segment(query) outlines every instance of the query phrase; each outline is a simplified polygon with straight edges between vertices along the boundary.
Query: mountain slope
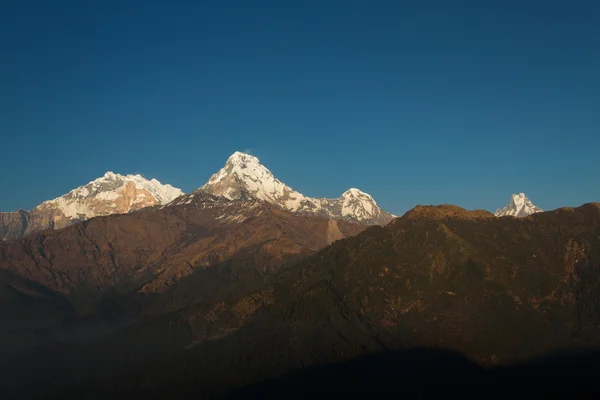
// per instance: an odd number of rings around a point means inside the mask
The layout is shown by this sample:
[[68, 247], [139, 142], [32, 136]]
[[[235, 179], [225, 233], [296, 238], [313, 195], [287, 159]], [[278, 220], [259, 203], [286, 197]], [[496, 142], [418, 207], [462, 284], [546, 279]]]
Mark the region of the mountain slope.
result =
[[235, 152], [227, 161], [224, 167], [210, 178], [208, 182], [199, 189], [208, 193], [230, 199], [253, 197], [278, 205], [287, 211], [313, 215], [327, 218], [354, 221], [366, 224], [375, 224], [384, 225], [393, 219], [393, 215], [381, 210], [371, 196], [355, 188], [348, 190], [338, 199], [313, 198], [307, 197], [289, 187], [280, 181], [265, 167], [260, 163], [259, 159], [251, 155], [239, 152]]
[[524, 193], [520, 193], [518, 194], [513, 194], [510, 201], [508, 205], [501, 209], [496, 209], [495, 215], [499, 217], [504, 216], [524, 217], [536, 213], [544, 211], [535, 205], [526, 197]]
[[[216, 306], [193, 310], [193, 321], [179, 316], [180, 326], [193, 326], [194, 346], [177, 368], [170, 367], [171, 376], [149, 377], [147, 384], [182, 386], [183, 382], [178, 377], [193, 364], [202, 381], [186, 381], [194, 394], [201, 389], [218, 392], [230, 387], [258, 381], [310, 365], [338, 362], [369, 353], [425, 346], [457, 351], [484, 365], [518, 361], [564, 349], [600, 345], [600, 242], [600, 204], [589, 204], [575, 209], [564, 209], [535, 215], [525, 219], [499, 219], [484, 211], [470, 212], [454, 206], [418, 207], [384, 228], [372, 227], [358, 235], [335, 243], [295, 266], [285, 269], [258, 291]], [[250, 316], [234, 319], [236, 304], [253, 304]], [[211, 337], [202, 334], [210, 327]]]
[[156, 207], [134, 213], [105, 216], [78, 223], [61, 230], [36, 233], [22, 239], [0, 244], [0, 269], [34, 281], [69, 298], [83, 307], [108, 293], [160, 293], [196, 269], [207, 269], [251, 249], [259, 273], [275, 270], [285, 263], [287, 258], [308, 255], [338, 239], [353, 235], [365, 229], [362, 225], [338, 221], [333, 225], [326, 220], [291, 214], [263, 201], [251, 200], [226, 200], [206, 193], [199, 192], [180, 197], [168, 206]]
[[48, 229], [59, 229], [78, 221], [84, 220], [97, 216], [126, 213], [150, 206], [165, 204], [182, 195], [182, 191], [169, 185], [164, 185], [155, 179], [149, 180], [139, 175], [123, 175], [107, 172], [105, 175], [52, 200], [46, 201], [29, 211], [20, 210], [16, 212], [0, 213], [0, 240], [7, 240], [15, 239], [37, 231]]
[[[185, 250], [191, 237], [183, 234], [168, 248], [169, 260], [184, 254], [195, 255], [211, 232], [221, 232], [216, 239], [207, 239], [219, 248], [228, 248], [239, 240], [227, 243], [228, 234], [246, 236], [264, 222], [273, 230], [256, 250], [255, 243], [233, 251], [230, 261], [203, 269], [204, 255], [193, 272], [180, 278], [172, 274], [170, 284], [145, 296], [153, 302], [152, 313], [148, 312], [115, 334], [89, 343], [16, 356], [10, 372], [30, 384], [32, 375], [56, 385], [63, 378], [66, 394], [78, 397], [69, 385], [78, 380], [83, 394], [95, 391], [109, 381], [116, 387], [126, 387], [140, 398], [159, 393], [168, 397], [211, 397], [236, 387], [295, 371], [308, 366], [340, 362], [367, 354], [424, 346], [457, 351], [478, 363], [486, 365], [521, 360], [562, 349], [600, 345], [600, 203], [532, 215], [527, 218], [497, 218], [487, 211], [468, 211], [455, 206], [419, 206], [384, 227], [372, 226], [356, 236], [337, 241], [297, 263], [278, 269], [258, 280], [243, 273], [273, 259], [272, 239], [282, 240], [280, 251], [316, 232], [321, 244], [328, 240], [329, 222], [312, 218], [312, 225], [296, 225], [301, 217], [265, 203], [255, 210], [259, 215], [240, 220], [236, 213], [220, 214], [222, 202], [201, 191], [176, 200], [173, 205], [132, 214], [98, 218], [51, 234], [58, 235], [82, 225], [99, 225], [99, 221], [124, 220], [116, 232], [130, 225], [132, 217], [154, 214], [155, 222], [167, 219], [161, 230], [175, 230], [181, 221], [198, 218], [182, 231], [200, 234], [190, 253]], [[201, 222], [210, 212], [214, 219], [235, 227], [233, 231]], [[249, 208], [248, 200], [232, 201], [239, 213]], [[28, 373], [30, 362], [39, 363], [39, 374]], [[21, 252], [2, 265], [11, 265], [25, 256]], [[89, 230], [87, 236], [96, 241], [99, 234]], [[48, 364], [54, 365], [52, 377], [46, 374]], [[35, 260], [42, 261], [43, 254], [34, 253]], [[33, 262], [23, 271], [36, 270]], [[71, 247], [68, 241], [62, 241], [63, 248]], [[347, 224], [337, 220], [339, 230]]]
[[[71, 346], [110, 339], [114, 335], [132, 333], [151, 356], [173, 350], [168, 338], [173, 337], [176, 345], [189, 345], [186, 332], [176, 332], [165, 338], [160, 324], [175, 311], [200, 302], [210, 303], [253, 291], [280, 268], [293, 263], [340, 239], [356, 234], [365, 229], [364, 225], [341, 221], [332, 221], [289, 213], [269, 203], [253, 199], [232, 201], [201, 192], [178, 197], [168, 206], [146, 208], [134, 213], [109, 215], [80, 222], [59, 230], [34, 233], [24, 238], [0, 244], [0, 351], [5, 357], [14, 356], [16, 363], [28, 369], [31, 363], [24, 358], [24, 352], [33, 351], [37, 360], [45, 360], [35, 349], [44, 349], [64, 355]], [[147, 341], [160, 340], [159, 348], [153, 348]], [[62, 361], [52, 362], [57, 372]], [[73, 361], [84, 353], [77, 348], [78, 355], [73, 355]], [[148, 323], [159, 329], [147, 328]], [[95, 355], [97, 361], [104, 355]]]

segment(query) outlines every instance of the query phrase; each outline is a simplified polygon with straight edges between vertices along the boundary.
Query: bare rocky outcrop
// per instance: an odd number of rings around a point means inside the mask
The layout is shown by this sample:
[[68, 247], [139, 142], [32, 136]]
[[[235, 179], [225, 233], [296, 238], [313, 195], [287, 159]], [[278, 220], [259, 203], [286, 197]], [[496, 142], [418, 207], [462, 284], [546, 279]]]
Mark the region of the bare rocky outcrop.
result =
[[19, 238], [31, 234], [31, 233], [55, 228], [55, 219], [53, 213], [42, 212], [34, 210], [29, 212], [24, 210], [20, 210], [13, 212], [0, 212], [0, 241], [6, 241]]

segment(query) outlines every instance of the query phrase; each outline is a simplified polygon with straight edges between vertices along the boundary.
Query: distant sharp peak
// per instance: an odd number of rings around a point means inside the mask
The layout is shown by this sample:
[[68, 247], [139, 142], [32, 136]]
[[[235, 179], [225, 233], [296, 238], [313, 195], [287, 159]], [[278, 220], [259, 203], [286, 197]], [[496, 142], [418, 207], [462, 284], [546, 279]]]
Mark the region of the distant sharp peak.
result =
[[354, 197], [365, 197], [370, 199], [374, 201], [373, 197], [367, 193], [360, 190], [360, 189], [355, 188], [351, 188], [342, 193], [341, 198]]
[[526, 201], [528, 200], [527, 195], [526, 197], [525, 193], [521, 192], [521, 193], [511, 195], [511, 200], [515, 202]]
[[259, 177], [270, 176], [274, 178], [270, 170], [263, 165], [259, 159], [255, 156], [237, 151], [236, 150], [227, 160], [224, 169], [231, 173], [253, 177]]
[[521, 192], [516, 194], [512, 194], [510, 201], [508, 205], [501, 209], [496, 209], [495, 215], [499, 217], [504, 216], [524, 217], [530, 215], [543, 211], [542, 209], [534, 205], [524, 193]]
[[510, 202], [518, 206], [530, 204], [532, 204], [528, 197], [525, 195], [526, 194], [522, 192], [517, 194], [513, 194], [512, 193]]
[[304, 199], [304, 196], [284, 184], [274, 177], [270, 170], [263, 165], [257, 157], [237, 151], [228, 158], [224, 167], [210, 177], [207, 183], [200, 187], [200, 190], [230, 199], [238, 199], [241, 197], [252, 197], [274, 203], [279, 203], [284, 197], [290, 209], [292, 208]]
[[254, 164], [254, 165], [261, 164], [259, 159], [256, 156], [238, 151], [236, 151], [228, 158], [227, 163], [239, 165]]

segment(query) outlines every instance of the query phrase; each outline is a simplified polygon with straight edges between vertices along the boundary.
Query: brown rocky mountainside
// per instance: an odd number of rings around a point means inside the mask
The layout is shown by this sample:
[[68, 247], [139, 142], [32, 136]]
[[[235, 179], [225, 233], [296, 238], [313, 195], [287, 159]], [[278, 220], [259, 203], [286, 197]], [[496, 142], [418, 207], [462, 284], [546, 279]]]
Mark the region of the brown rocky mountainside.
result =
[[0, 269], [42, 285], [83, 306], [104, 295], [134, 292], [147, 293], [162, 293], [169, 286], [196, 270], [209, 268], [245, 252], [261, 262], [257, 264], [260, 273], [276, 269], [288, 260], [308, 255], [339, 239], [359, 233], [365, 226], [345, 222], [303, 217], [283, 211], [277, 207], [261, 201], [232, 201], [198, 192], [181, 198], [180, 202], [166, 207], [143, 210], [133, 213], [94, 218], [57, 231], [48, 231], [34, 234], [22, 239], [0, 244]]
[[[49, 343], [76, 343], [111, 334], [130, 325], [137, 326], [147, 320], [186, 306], [189, 292], [194, 300], [215, 301], [233, 294], [245, 293], [260, 287], [264, 279], [281, 267], [306, 257], [336, 240], [359, 233], [365, 226], [346, 222], [304, 217], [283, 211], [278, 207], [262, 201], [232, 201], [199, 192], [184, 197], [168, 207], [147, 209], [127, 214], [98, 217], [55, 231], [38, 232], [21, 239], [0, 244], [0, 349], [6, 357]], [[186, 285], [176, 285], [180, 281], [199, 272], [200, 282], [188, 278]]]
[[[1, 248], [2, 266], [21, 278], [34, 270], [47, 286], [69, 299], [77, 297], [74, 288], [90, 279], [89, 293], [101, 292], [106, 286], [124, 294], [136, 288], [138, 306], [142, 308], [135, 319], [108, 335], [78, 345], [61, 341], [5, 361], [11, 365], [10, 382], [34, 376], [70, 397], [106, 391], [106, 380], [130, 396], [207, 397], [314, 365], [332, 364], [365, 355], [423, 346], [456, 351], [481, 365], [511, 363], [566, 349], [600, 345], [600, 203], [532, 215], [524, 218], [496, 217], [486, 211], [469, 211], [453, 206], [419, 206], [384, 227], [374, 226], [355, 236], [339, 240], [299, 262], [289, 258], [284, 268], [277, 268], [286, 257], [275, 257], [271, 242], [276, 249], [303, 248], [307, 254], [328, 243], [334, 230], [328, 221], [302, 219], [262, 203], [252, 203], [254, 216], [239, 223], [239, 214], [218, 212], [229, 206], [241, 212], [252, 207], [241, 201], [224, 206], [203, 195], [202, 201], [183, 197], [179, 206], [121, 216], [96, 219], [64, 230], [18, 242]], [[97, 276], [79, 276], [82, 269], [51, 274], [43, 259], [52, 260], [57, 268], [65, 263], [32, 248], [62, 249], [66, 261], [74, 243], [101, 242], [100, 233], [113, 232], [128, 239], [108, 240], [118, 254], [121, 246], [144, 248], [136, 237], [135, 220], [143, 217], [146, 226], [151, 235], [160, 249], [131, 266], [132, 255], [111, 264], [108, 244], [97, 245], [108, 253], [106, 261], [91, 243], [85, 261], [101, 269]], [[245, 242], [244, 249], [229, 250], [209, 268], [210, 256], [201, 250], [204, 238], [210, 236], [211, 245], [224, 251], [262, 229], [271, 241]], [[218, 227], [201, 222], [205, 218], [236, 226], [220, 236]], [[73, 242], [63, 239], [48, 247], [60, 232], [72, 232]], [[263, 268], [273, 271], [259, 279], [246, 272]], [[348, 237], [353, 226], [337, 222], [337, 228]], [[67, 312], [58, 297], [51, 305], [56, 311]], [[55, 368], [52, 378], [44, 375], [49, 361]], [[163, 253], [169, 255], [162, 263], [152, 264]], [[196, 268], [186, 274], [185, 260]], [[199, 230], [200, 239], [189, 239]], [[202, 255], [192, 263], [191, 255]]]
[[14, 212], [0, 212], [0, 241], [5, 240], [10, 240], [22, 237], [31, 234], [31, 233], [48, 229], [54, 229], [54, 220], [51, 214], [47, 213], [40, 213], [32, 211], [19, 210]]
[[[365, 354], [423, 346], [457, 351], [482, 365], [516, 362], [558, 351], [586, 346], [600, 346], [600, 204], [588, 204], [575, 209], [562, 209], [521, 218], [497, 218], [485, 211], [470, 212], [454, 206], [418, 207], [384, 227], [372, 227], [357, 236], [337, 242], [295, 266], [283, 270], [271, 281], [255, 292], [227, 302], [218, 302], [209, 307], [188, 307], [169, 319], [191, 329], [191, 348], [183, 355], [178, 368], [172, 368], [167, 376], [153, 376], [144, 383], [155, 387], [188, 384], [191, 391], [204, 389], [217, 391], [278, 375], [307, 366], [343, 361]], [[195, 375], [180, 379], [191, 365], [197, 370]]]

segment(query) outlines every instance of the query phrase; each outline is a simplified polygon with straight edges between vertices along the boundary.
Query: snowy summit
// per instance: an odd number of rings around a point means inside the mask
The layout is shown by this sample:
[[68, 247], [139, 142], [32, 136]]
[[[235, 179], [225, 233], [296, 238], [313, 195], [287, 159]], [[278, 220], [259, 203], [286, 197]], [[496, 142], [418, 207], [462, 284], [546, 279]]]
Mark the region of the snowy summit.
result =
[[496, 209], [495, 215], [499, 217], [504, 216], [524, 217], [536, 213], [544, 211], [535, 205], [528, 199], [524, 193], [517, 194], [512, 194], [509, 204], [502, 209]]
[[239, 152], [236, 152], [231, 155], [222, 169], [211, 177], [207, 183], [199, 189], [216, 195], [225, 197], [229, 199], [236, 199], [247, 195], [276, 204], [280, 204], [290, 211], [296, 211], [301, 207], [301, 203], [305, 200], [304, 196], [290, 188], [281, 182], [265, 167], [260, 163], [259, 159], [251, 155]]
[[74, 221], [87, 219], [97, 216], [101, 216], [119, 213], [126, 213], [150, 206], [165, 204], [182, 195], [182, 191], [168, 184], [164, 185], [155, 179], [148, 180], [140, 175], [122, 175], [107, 171], [103, 176], [75, 189], [60, 197], [44, 202], [32, 210], [32, 212], [43, 212], [51, 214], [57, 226], [65, 226]]
[[229, 157], [224, 167], [210, 178], [199, 190], [230, 199], [236, 199], [252, 197], [277, 205], [288, 211], [314, 215], [334, 219], [340, 219], [354, 221], [367, 224], [385, 224], [392, 220], [394, 216], [381, 210], [371, 196], [357, 189], [353, 188], [345, 191], [339, 199], [312, 198], [305, 196], [278, 180], [260, 161], [257, 157], [240, 152], [236, 152]]

